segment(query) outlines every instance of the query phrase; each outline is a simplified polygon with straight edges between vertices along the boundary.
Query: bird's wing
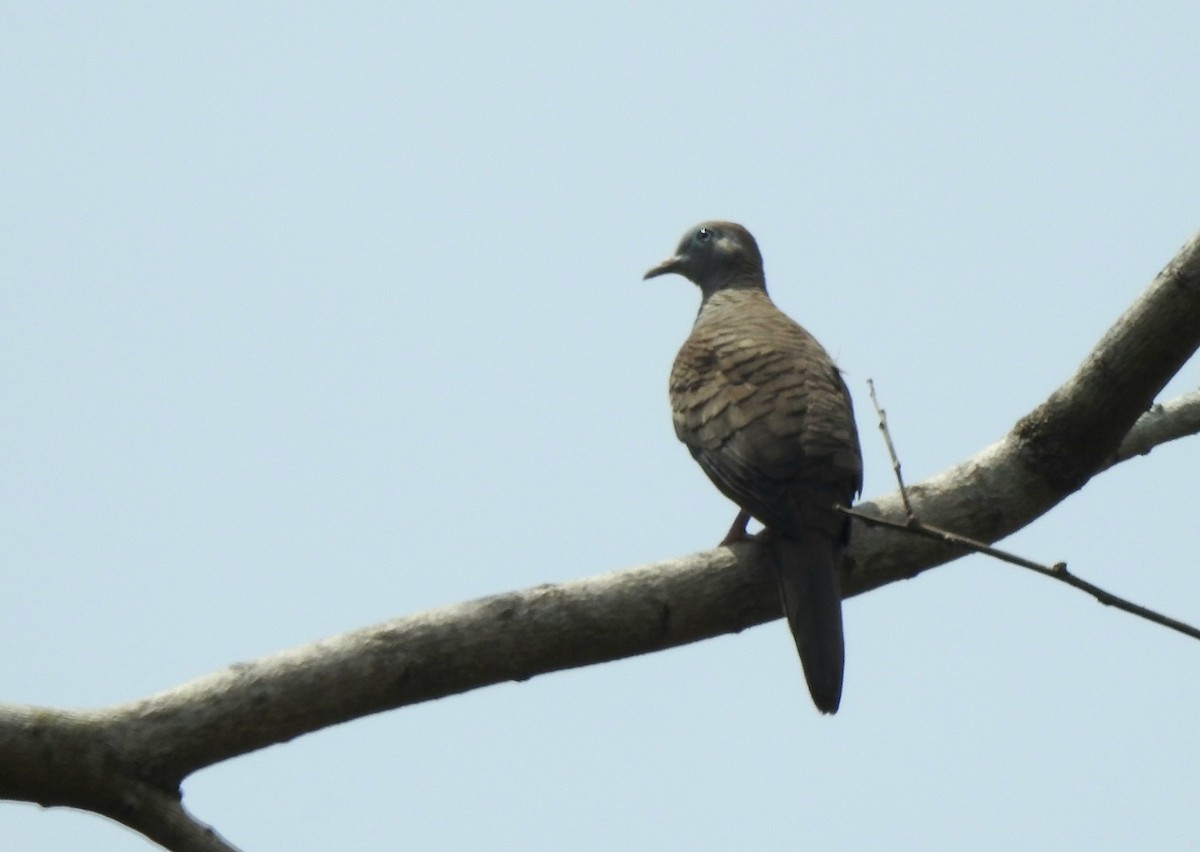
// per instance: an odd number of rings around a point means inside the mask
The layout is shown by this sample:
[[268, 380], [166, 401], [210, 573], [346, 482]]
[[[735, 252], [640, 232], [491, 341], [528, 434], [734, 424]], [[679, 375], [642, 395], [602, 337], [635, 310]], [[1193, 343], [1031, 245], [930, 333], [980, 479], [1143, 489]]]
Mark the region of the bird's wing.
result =
[[671, 399], [676, 432], [720, 490], [761, 521], [782, 531], [800, 524], [810, 528], [807, 507], [849, 502], [862, 481], [856, 432], [845, 386], [836, 368], [815, 339], [763, 298], [707, 324], [703, 316], [677, 357], [671, 376]]

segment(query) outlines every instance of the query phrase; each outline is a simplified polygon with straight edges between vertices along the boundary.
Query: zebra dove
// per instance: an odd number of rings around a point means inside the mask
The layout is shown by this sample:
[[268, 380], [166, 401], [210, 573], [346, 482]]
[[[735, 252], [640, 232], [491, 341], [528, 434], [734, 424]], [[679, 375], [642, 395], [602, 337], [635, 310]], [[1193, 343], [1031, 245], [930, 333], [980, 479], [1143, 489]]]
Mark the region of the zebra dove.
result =
[[842, 693], [844, 650], [838, 571], [849, 530], [849, 519], [831, 509], [835, 504], [848, 506], [861, 489], [862, 462], [850, 398], [844, 380], [826, 352], [808, 332], [781, 312], [768, 297], [761, 254], [751, 233], [736, 223], [713, 221], [696, 226], [683, 237], [674, 255], [646, 272], [645, 279], [675, 272], [698, 284], [703, 298], [692, 332], [677, 355], [670, 377], [670, 397], [676, 434], [718, 489], [743, 509], [724, 543], [744, 536], [749, 515], [764, 524], [778, 579], [781, 599], [815, 706], [823, 713], [836, 713]]

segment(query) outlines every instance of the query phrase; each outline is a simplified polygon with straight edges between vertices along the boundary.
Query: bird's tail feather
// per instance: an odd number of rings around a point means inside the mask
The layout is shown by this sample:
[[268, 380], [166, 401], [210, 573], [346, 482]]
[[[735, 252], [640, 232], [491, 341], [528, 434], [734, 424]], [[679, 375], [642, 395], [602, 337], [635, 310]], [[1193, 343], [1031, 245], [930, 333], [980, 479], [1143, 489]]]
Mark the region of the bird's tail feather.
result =
[[843, 683], [844, 651], [839, 574], [841, 547], [829, 534], [815, 531], [799, 537], [770, 536], [782, 603], [794, 638], [812, 699], [822, 713], [834, 714], [839, 706]]

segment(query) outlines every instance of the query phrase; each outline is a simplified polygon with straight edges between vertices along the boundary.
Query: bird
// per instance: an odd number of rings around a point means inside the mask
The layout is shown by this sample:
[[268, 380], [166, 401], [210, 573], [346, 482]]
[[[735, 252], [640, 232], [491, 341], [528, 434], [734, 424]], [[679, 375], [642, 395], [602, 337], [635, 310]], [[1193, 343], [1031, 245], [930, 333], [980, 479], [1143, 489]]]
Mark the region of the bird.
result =
[[751, 516], [763, 525], [779, 587], [781, 603], [796, 645], [812, 700], [820, 713], [833, 714], [839, 709], [843, 684], [844, 650], [839, 571], [851, 519], [833, 507], [849, 507], [862, 488], [862, 459], [850, 395], [840, 370], [814, 337], [775, 306], [767, 292], [762, 255], [754, 238], [744, 226], [728, 221], [708, 221], [686, 232], [674, 253], [645, 273], [644, 279], [677, 273], [700, 288], [701, 304], [689, 337], [680, 348], [670, 373], [669, 390], [675, 432], [715, 486], [741, 509], [722, 545], [747, 537], [746, 524]]

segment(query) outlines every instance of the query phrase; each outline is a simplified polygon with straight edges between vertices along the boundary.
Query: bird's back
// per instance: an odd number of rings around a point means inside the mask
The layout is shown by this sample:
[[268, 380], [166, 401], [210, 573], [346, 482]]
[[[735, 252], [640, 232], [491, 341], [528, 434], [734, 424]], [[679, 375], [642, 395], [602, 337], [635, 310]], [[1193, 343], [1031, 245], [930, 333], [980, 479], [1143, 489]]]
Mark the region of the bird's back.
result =
[[720, 489], [767, 526], [785, 534], [815, 527], [840, 536], [846, 520], [825, 510], [833, 503], [848, 505], [861, 487], [861, 456], [849, 396], [838, 370], [820, 344], [809, 333], [776, 308], [762, 288], [725, 289], [705, 299], [691, 334], [677, 355], [669, 381], [675, 431]]

